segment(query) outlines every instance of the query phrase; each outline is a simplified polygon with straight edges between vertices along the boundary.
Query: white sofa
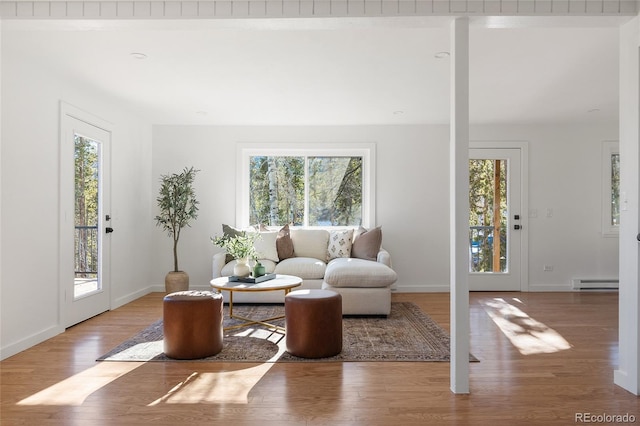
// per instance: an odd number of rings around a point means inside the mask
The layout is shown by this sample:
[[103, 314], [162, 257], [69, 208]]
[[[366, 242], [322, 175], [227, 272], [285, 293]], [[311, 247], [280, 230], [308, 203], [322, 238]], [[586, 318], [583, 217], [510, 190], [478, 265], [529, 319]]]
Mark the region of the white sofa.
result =
[[[350, 257], [351, 252], [357, 256], [356, 250], [364, 239], [358, 230], [329, 231], [324, 229], [292, 229], [289, 234], [293, 247], [293, 257], [282, 259], [278, 256], [276, 240], [283, 235], [282, 230], [261, 232], [261, 237], [256, 244], [256, 249], [261, 255], [260, 261], [265, 267], [267, 273], [294, 275], [303, 279], [302, 289], [329, 289], [342, 294], [343, 315], [389, 315], [391, 300], [391, 286], [397, 279], [397, 275], [391, 268], [391, 258], [389, 253], [381, 247], [376, 248], [378, 254], [370, 253], [368, 259]], [[251, 293], [242, 292], [234, 294], [234, 302], [245, 303], [284, 303], [284, 292], [269, 292]], [[223, 252], [213, 255], [213, 278], [233, 275], [234, 259], [226, 264], [226, 254]], [[359, 241], [349, 240], [351, 234]], [[379, 234], [381, 241], [381, 230], [376, 228]], [[225, 300], [229, 295], [224, 291]]]

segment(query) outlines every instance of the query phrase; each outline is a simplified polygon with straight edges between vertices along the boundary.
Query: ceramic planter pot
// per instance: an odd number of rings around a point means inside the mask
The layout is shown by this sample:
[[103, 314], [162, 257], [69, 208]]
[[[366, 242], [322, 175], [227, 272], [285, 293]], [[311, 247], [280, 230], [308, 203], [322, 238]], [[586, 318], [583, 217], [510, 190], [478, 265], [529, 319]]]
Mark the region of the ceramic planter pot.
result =
[[180, 291], [185, 291], [189, 289], [189, 277], [187, 273], [183, 271], [171, 271], [166, 275], [165, 280], [165, 289], [168, 294]]

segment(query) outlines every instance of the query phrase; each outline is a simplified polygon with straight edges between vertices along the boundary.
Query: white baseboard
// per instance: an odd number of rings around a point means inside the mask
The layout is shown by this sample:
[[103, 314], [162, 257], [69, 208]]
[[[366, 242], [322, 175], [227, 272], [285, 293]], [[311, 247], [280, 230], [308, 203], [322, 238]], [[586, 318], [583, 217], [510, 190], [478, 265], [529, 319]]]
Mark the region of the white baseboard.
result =
[[118, 298], [114, 300], [112, 305], [111, 310], [115, 309], [133, 301], [143, 296], [152, 292], [159, 291], [164, 291], [164, 286], [162, 286], [162, 290], [155, 290], [155, 288], [160, 286], [150, 286], [148, 287]]
[[[392, 286], [392, 293], [448, 293], [450, 290], [449, 284], [437, 284], [435, 285], [404, 285]], [[575, 292], [571, 285], [565, 284], [546, 284], [534, 285], [530, 284], [527, 291], [532, 292]], [[164, 292], [165, 290], [164, 285], [149, 286], [146, 292], [135, 297], [134, 299], [150, 292]], [[190, 290], [196, 290], [207, 291], [212, 289], [209, 285], [190, 285]]]
[[[447, 293], [451, 290], [448, 284], [442, 284], [440, 285], [431, 285], [427, 286], [411, 285], [401, 285], [394, 289], [392, 287], [392, 293]], [[575, 291], [570, 284], [546, 284], [534, 285], [530, 284], [527, 292], [573, 292]]]
[[575, 291], [570, 284], [544, 284], [534, 285], [530, 284], [528, 291], [531, 292], [571, 292]]
[[442, 293], [444, 292], [448, 293], [450, 289], [448, 284], [444, 284], [440, 285], [431, 285], [427, 286], [423, 285], [401, 285], [391, 289], [393, 293]]
[[0, 360], [3, 360], [25, 350], [45, 341], [65, 331], [64, 327], [60, 326], [54, 326], [27, 337], [17, 342], [0, 348]]

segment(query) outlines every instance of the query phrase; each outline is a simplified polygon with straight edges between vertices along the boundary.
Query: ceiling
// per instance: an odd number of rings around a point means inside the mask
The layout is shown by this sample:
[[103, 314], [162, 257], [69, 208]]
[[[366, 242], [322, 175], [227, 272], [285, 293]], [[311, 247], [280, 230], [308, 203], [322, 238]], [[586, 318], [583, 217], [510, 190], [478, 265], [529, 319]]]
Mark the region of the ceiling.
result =
[[[426, 22], [380, 18], [370, 19], [257, 20], [92, 22], [6, 21], [2, 27], [3, 60], [21, 60], [73, 79], [79, 84], [88, 85], [131, 106], [155, 124], [226, 125], [339, 125], [448, 123], [449, 111], [449, 90], [450, 57], [436, 58], [436, 53], [450, 51], [448, 20]], [[470, 117], [471, 123], [616, 122], [618, 113], [618, 27], [610, 24], [595, 24], [583, 25], [521, 25], [491, 28], [486, 25], [472, 25], [470, 29]], [[131, 53], [143, 53], [147, 58], [138, 60]]]

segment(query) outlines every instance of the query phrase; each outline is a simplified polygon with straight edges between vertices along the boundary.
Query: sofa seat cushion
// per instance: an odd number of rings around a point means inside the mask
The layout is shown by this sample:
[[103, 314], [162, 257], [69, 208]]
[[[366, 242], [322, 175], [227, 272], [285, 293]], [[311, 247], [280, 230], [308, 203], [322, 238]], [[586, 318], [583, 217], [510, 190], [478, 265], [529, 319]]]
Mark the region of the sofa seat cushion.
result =
[[[237, 260], [233, 260], [226, 264], [222, 269], [219, 276], [233, 276], [233, 270]], [[273, 273], [276, 265], [273, 261], [266, 259], [261, 259], [260, 262], [265, 268], [265, 273]], [[249, 266], [253, 266], [253, 262], [249, 262]]]
[[328, 264], [325, 272], [324, 281], [333, 287], [377, 288], [391, 286], [397, 279], [397, 274], [389, 267], [379, 262], [361, 259], [349, 258], [339, 258], [333, 260]]
[[274, 271], [277, 274], [282, 274], [298, 276], [304, 280], [307, 279], [322, 279], [325, 273], [326, 267], [326, 263], [316, 258], [302, 257], [293, 257], [282, 261], [277, 264]]

